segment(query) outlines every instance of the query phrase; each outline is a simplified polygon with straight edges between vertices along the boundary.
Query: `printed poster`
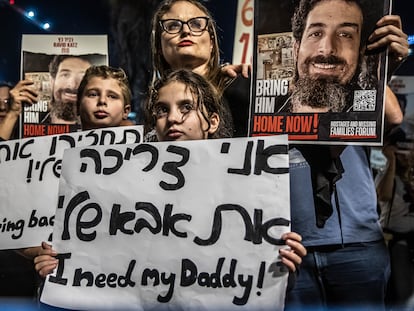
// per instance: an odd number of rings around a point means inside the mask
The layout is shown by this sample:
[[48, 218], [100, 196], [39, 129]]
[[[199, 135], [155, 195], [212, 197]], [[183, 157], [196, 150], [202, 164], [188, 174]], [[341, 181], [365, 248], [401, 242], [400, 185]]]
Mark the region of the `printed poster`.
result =
[[283, 246], [282, 234], [290, 230], [289, 162], [287, 134], [269, 137], [202, 140], [179, 142], [166, 142], [73, 148], [65, 151], [59, 188], [59, 197], [53, 234], [53, 248], [57, 251], [59, 262], [57, 269], [47, 278], [40, 301], [50, 305], [79, 310], [283, 310], [288, 271], [281, 263], [278, 250]]
[[238, 0], [237, 5], [237, 10], [235, 30], [233, 49], [232, 63], [235, 64], [252, 63], [253, 37], [254, 0]]
[[39, 246], [42, 241], [48, 241], [52, 232], [58, 196], [58, 188], [62, 165], [62, 158], [65, 149], [83, 146], [91, 146], [109, 144], [116, 144], [137, 143], [142, 141], [143, 133], [143, 125], [123, 126], [107, 128], [55, 135], [50, 135], [0, 142], [0, 249], [14, 249], [35, 246]]
[[[255, 0], [252, 100], [250, 108], [249, 129], [249, 136], [258, 136], [288, 134], [291, 144], [325, 144], [344, 145], [348, 144], [369, 145], [382, 145], [384, 122], [384, 91], [386, 84], [387, 55], [384, 50], [367, 53], [365, 48], [369, 34], [375, 29], [376, 22], [385, 14], [390, 14], [390, 0], [370, 0], [362, 1], [362, 8], [351, 4], [351, 13], [345, 16], [343, 26], [335, 25], [336, 30], [332, 32], [332, 19], [338, 24], [339, 17], [334, 15], [338, 12], [349, 11], [349, 8], [332, 8], [332, 3], [322, 2], [317, 4], [308, 15], [298, 16], [296, 22], [292, 24], [292, 17], [300, 2], [288, 0], [275, 1], [269, 0]], [[302, 32], [299, 26], [309, 19], [314, 27], [306, 27], [310, 23], [305, 23]], [[324, 14], [334, 18], [323, 18]]]
[[[39, 93], [39, 99], [36, 104], [24, 106], [20, 123], [20, 137], [22, 138], [66, 133], [80, 130], [80, 122], [76, 106], [77, 90], [86, 68], [92, 65], [108, 65], [108, 42], [106, 35], [74, 35], [49, 34], [45, 35], [22, 35], [21, 68], [21, 79], [33, 79], [35, 88]], [[70, 56], [75, 58], [67, 58]]]

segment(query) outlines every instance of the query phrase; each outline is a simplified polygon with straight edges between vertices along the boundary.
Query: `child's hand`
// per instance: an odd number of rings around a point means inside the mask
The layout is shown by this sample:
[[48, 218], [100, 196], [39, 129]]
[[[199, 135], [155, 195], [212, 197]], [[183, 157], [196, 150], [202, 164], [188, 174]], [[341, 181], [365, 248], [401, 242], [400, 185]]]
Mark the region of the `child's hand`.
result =
[[282, 236], [282, 239], [286, 241], [286, 245], [290, 248], [283, 248], [279, 250], [281, 257], [282, 263], [287, 266], [290, 272], [296, 272], [297, 268], [302, 262], [302, 257], [306, 256], [307, 252], [305, 247], [301, 244], [302, 237], [298, 234], [294, 232], [288, 232]]
[[57, 267], [58, 261], [56, 258], [54, 258], [57, 254], [48, 243], [44, 242], [42, 242], [41, 249], [39, 250], [39, 254], [34, 259], [35, 268], [39, 275], [44, 278], [49, 274]]

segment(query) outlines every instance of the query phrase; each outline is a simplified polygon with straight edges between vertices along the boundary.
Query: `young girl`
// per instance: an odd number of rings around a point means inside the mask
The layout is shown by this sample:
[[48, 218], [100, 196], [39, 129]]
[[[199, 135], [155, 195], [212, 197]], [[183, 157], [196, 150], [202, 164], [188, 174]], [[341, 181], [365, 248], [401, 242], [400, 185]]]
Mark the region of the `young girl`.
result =
[[230, 137], [230, 130], [223, 125], [225, 119], [230, 117], [224, 110], [215, 87], [203, 77], [188, 70], [177, 70], [155, 82], [151, 90], [150, 98], [145, 111], [146, 115], [145, 131], [155, 128], [156, 137], [158, 141], [187, 140]]
[[[228, 129], [221, 125], [227, 123], [222, 121], [227, 117], [220, 103], [220, 99], [214, 86], [201, 76], [191, 71], [182, 69], [170, 73], [169, 75], [156, 81], [152, 87], [151, 94], [146, 111], [146, 130], [155, 128], [156, 136], [158, 141], [173, 141], [216, 138], [228, 137]], [[294, 232], [284, 233], [282, 237], [286, 242], [290, 249], [280, 249], [281, 259], [291, 272], [295, 272], [297, 267], [302, 262], [302, 257], [306, 255], [306, 250], [301, 243], [301, 236]]]

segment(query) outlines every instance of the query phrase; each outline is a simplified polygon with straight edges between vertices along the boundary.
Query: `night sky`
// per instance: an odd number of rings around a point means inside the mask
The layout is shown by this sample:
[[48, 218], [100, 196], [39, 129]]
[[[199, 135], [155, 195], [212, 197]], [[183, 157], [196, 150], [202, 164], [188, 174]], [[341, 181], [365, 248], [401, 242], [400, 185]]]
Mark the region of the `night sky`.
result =
[[[109, 34], [110, 14], [108, 0], [72, 0], [68, 1], [58, 0], [15, 0], [15, 10], [8, 5], [9, 0], [0, 0], [0, 27], [1, 31], [0, 48], [0, 80], [6, 80], [15, 83], [20, 79], [20, 70], [21, 34], [45, 34], [49, 33], [62, 34]], [[219, 26], [219, 32], [220, 40], [223, 56], [227, 62], [231, 60], [232, 52], [234, 17], [236, 13], [237, 5], [237, 0], [211, 0], [204, 3], [211, 11]], [[19, 8], [27, 10], [31, 9], [35, 9], [39, 15], [37, 19], [40, 21], [48, 20], [52, 26], [51, 31], [47, 32], [42, 29], [18, 12]]]

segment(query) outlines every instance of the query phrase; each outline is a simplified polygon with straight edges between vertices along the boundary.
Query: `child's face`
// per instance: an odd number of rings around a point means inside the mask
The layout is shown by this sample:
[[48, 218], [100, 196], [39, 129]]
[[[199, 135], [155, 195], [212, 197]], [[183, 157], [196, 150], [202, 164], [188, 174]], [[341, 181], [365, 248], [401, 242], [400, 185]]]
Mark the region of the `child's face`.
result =
[[157, 137], [159, 141], [177, 141], [186, 140], [207, 139], [209, 134], [213, 134], [217, 129], [219, 121], [218, 115], [215, 112], [210, 118], [211, 126], [208, 130], [208, 123], [204, 118], [201, 112], [196, 106], [196, 100], [189, 89], [183, 83], [174, 81], [162, 87], [158, 92], [158, 100], [154, 105], [154, 109], [156, 120], [156, 126]]
[[81, 98], [80, 111], [81, 122], [83, 130], [98, 128], [119, 126], [122, 120], [126, 119], [130, 109], [130, 105], [124, 106], [124, 100], [121, 87], [119, 85], [117, 80], [112, 78], [104, 79], [100, 77], [93, 77], [86, 86]]

